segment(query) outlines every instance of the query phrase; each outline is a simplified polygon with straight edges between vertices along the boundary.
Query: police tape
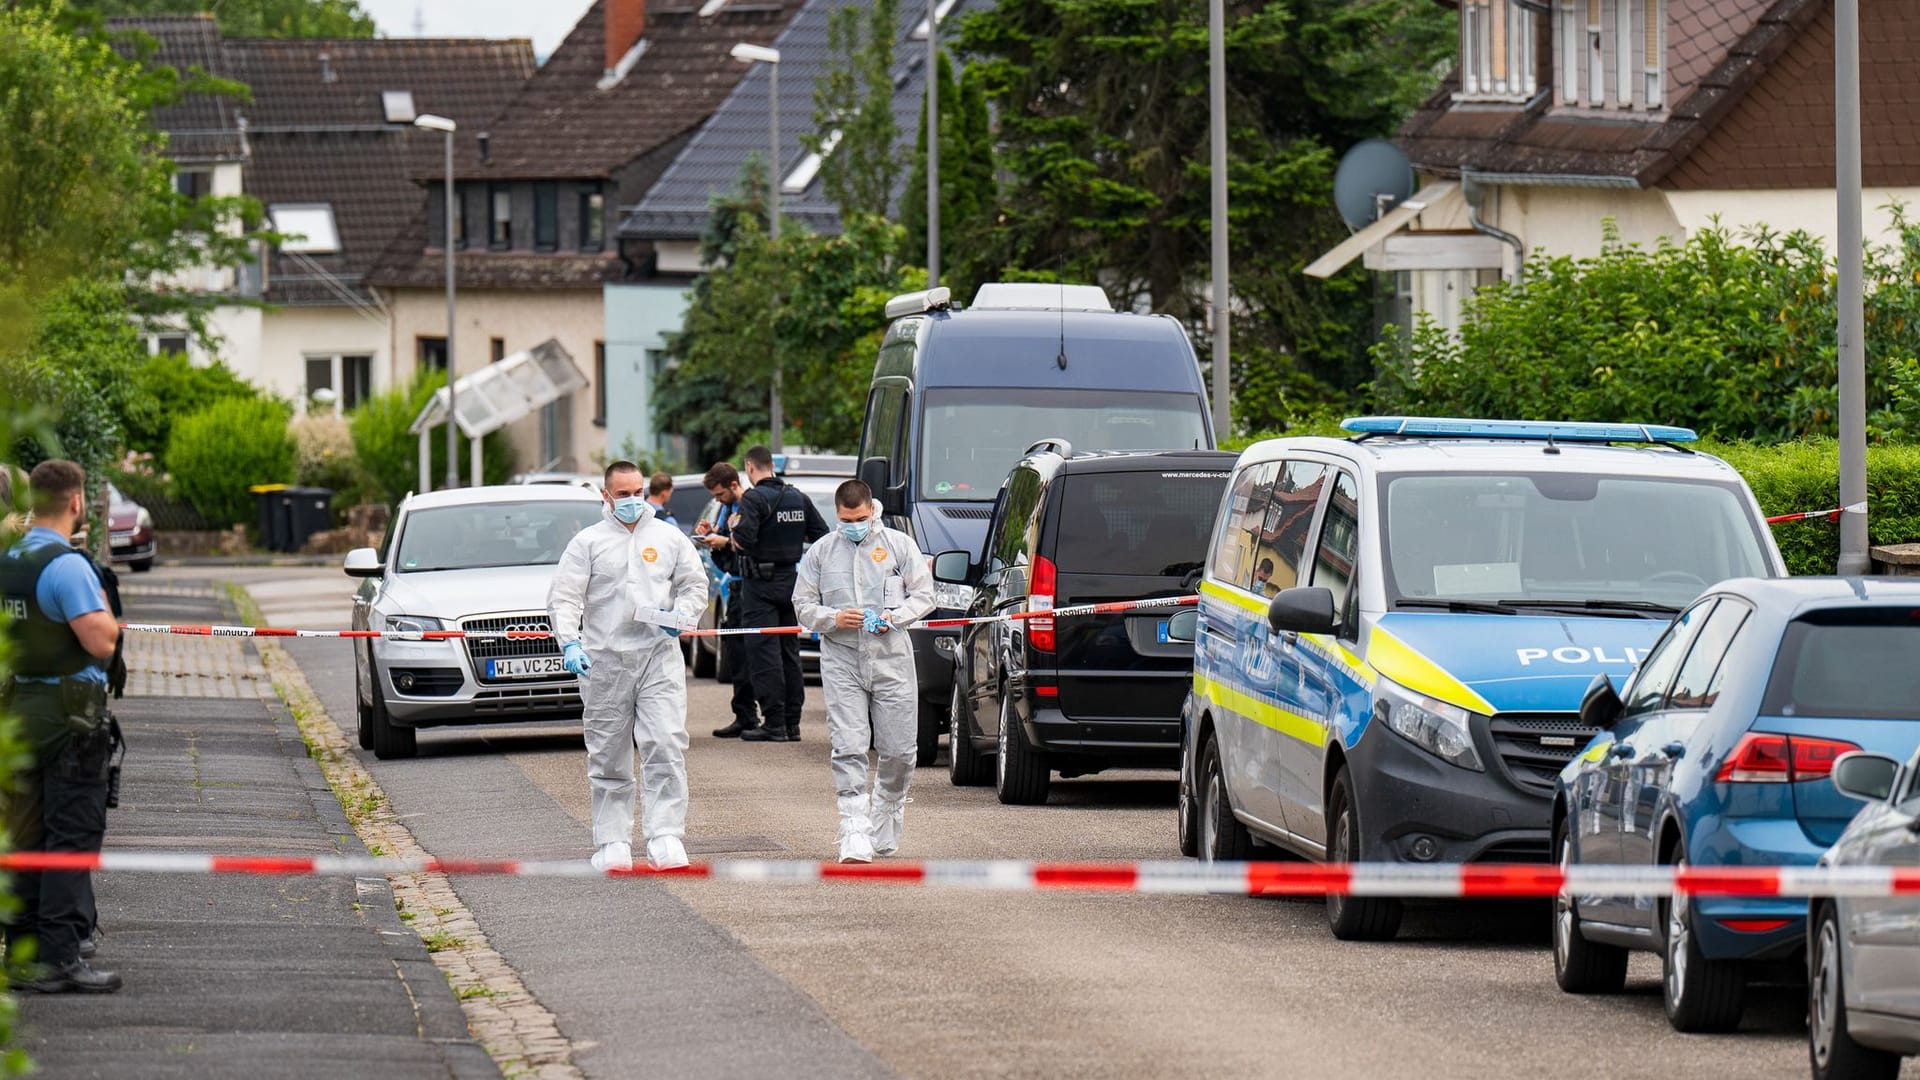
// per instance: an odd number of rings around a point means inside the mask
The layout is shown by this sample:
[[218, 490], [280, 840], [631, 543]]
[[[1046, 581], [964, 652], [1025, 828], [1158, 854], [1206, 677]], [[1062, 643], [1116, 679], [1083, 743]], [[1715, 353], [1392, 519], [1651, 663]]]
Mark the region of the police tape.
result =
[[[436, 630], [408, 631], [382, 630], [327, 630], [207, 624], [123, 623], [120, 627], [127, 632], [234, 638], [269, 638], [376, 639], [411, 641], [548, 639], [555, 636], [547, 630], [503, 631]], [[1198, 595], [1179, 596], [1097, 603], [985, 616], [923, 620], [902, 628], [945, 628], [1001, 622], [1014, 622], [1042, 618], [1112, 614], [1197, 605]], [[696, 629], [682, 631], [683, 637], [710, 637], [755, 635], [788, 636], [808, 635], [816, 632], [800, 626], [760, 628]]]
[[1773, 524], [1818, 519], [1825, 519], [1836, 522], [1843, 513], [1866, 514], [1868, 507], [1867, 503], [1861, 502], [1828, 510], [1792, 513], [1769, 517], [1765, 519], [1768, 524]]
[[1417, 865], [1388, 863], [1202, 862], [1179, 860], [1099, 863], [984, 860], [884, 861], [868, 864], [752, 859], [717, 860], [674, 869], [599, 870], [585, 860], [478, 860], [352, 856], [229, 856], [199, 853], [112, 851], [102, 853], [16, 852], [0, 855], [0, 870], [368, 877], [421, 874], [547, 878], [669, 877], [733, 883], [798, 885], [848, 882], [996, 891], [1074, 891], [1180, 895], [1305, 896], [1337, 895], [1452, 899], [1542, 899], [1561, 895], [1619, 897], [1690, 895], [1805, 898], [1818, 897], [1875, 898], [1920, 894], [1920, 868], [1732, 866], [1639, 867], [1500, 864]]

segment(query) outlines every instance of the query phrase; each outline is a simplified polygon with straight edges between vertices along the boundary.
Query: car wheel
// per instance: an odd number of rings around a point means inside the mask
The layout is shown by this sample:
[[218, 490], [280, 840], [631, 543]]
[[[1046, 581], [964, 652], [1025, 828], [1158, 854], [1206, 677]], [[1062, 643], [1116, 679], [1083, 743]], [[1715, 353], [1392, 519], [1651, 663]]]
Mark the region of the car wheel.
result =
[[986, 756], [979, 751], [972, 740], [972, 726], [965, 718], [961, 685], [956, 675], [951, 697], [949, 726], [950, 730], [949, 776], [953, 786], [980, 786], [990, 779]]
[[1897, 1080], [1902, 1064], [1900, 1056], [1855, 1043], [1848, 1028], [1843, 978], [1843, 961], [1836, 905], [1829, 900], [1819, 906], [1809, 938], [1809, 1043], [1811, 1070], [1814, 1080]]
[[373, 746], [373, 711], [370, 705], [360, 699], [356, 688], [357, 741], [361, 750], [371, 750]]
[[1195, 844], [1199, 858], [1204, 862], [1243, 861], [1252, 857], [1252, 835], [1233, 813], [1217, 740], [1209, 736], [1202, 751], [1200, 780], [1201, 788], [1198, 810], [1198, 834]]
[[941, 709], [922, 700], [917, 705], [917, 727], [916, 764], [920, 767], [931, 767], [937, 762], [944, 717]]
[[[1327, 914], [1330, 926], [1336, 938], [1349, 941], [1389, 941], [1397, 935], [1403, 912], [1401, 901], [1393, 898], [1364, 897], [1330, 894], [1327, 898]], [[1326, 819], [1330, 824], [1330, 861], [1341, 864], [1351, 863], [1360, 849], [1360, 827], [1349, 770], [1343, 766], [1336, 777], [1329, 796]]]
[[1183, 745], [1182, 759], [1177, 787], [1176, 815], [1177, 821], [1177, 840], [1180, 853], [1186, 857], [1198, 857], [1200, 853], [1200, 827], [1199, 812], [1200, 800], [1195, 790], [1204, 784], [1204, 777], [1194, 769], [1186, 759], [1186, 752]]
[[[1700, 951], [1693, 927], [1694, 917], [1688, 894], [1677, 892], [1659, 904], [1666, 936], [1662, 948], [1665, 1013], [1673, 1029], [1685, 1033], [1727, 1032], [1737, 1028], [1743, 1011], [1746, 981], [1744, 969], [1736, 962], [1708, 960]], [[1676, 851], [1670, 863], [1677, 872], [1688, 865], [1683, 851]]]
[[1047, 801], [1050, 788], [1050, 768], [1045, 755], [1028, 744], [1014, 708], [1011, 688], [1005, 688], [1001, 696], [1001, 710], [996, 761], [996, 790], [1001, 803], [1009, 805], [1040, 805]]
[[697, 639], [692, 642], [692, 674], [697, 678], [709, 678], [715, 675], [719, 639]]
[[136, 573], [145, 573], [150, 571], [153, 567], [154, 563], [154, 559], [143, 559], [134, 561], [130, 563], [131, 569]]
[[398, 726], [392, 723], [383, 695], [376, 686], [370, 715], [368, 748], [381, 760], [413, 758], [417, 751], [415, 728]]
[[[1618, 993], [1623, 989], [1630, 956], [1625, 948], [1591, 942], [1584, 936], [1578, 911], [1571, 891], [1564, 889], [1554, 899], [1552, 932], [1554, 969], [1557, 983], [1564, 992], [1572, 994]], [[1573, 865], [1573, 845], [1569, 823], [1563, 820], [1555, 828], [1555, 844], [1560, 868], [1564, 871]]]

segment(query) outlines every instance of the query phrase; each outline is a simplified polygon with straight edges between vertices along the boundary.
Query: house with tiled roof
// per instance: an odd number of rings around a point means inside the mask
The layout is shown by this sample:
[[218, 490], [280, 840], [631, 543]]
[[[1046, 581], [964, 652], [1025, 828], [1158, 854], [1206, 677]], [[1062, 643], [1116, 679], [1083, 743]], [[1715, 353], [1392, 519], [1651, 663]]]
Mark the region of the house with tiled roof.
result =
[[528, 40], [398, 39], [222, 39], [211, 15], [117, 17], [111, 28], [145, 32], [159, 43], [155, 59], [184, 71], [196, 68], [249, 86], [249, 100], [196, 96], [156, 113], [183, 191], [250, 196], [262, 203], [274, 230], [286, 238], [233, 287], [222, 284], [216, 267], [201, 288], [265, 300], [265, 306], [221, 306], [213, 318], [221, 360], [259, 386], [304, 404], [318, 390], [332, 390], [341, 409], [411, 377], [415, 364], [412, 341], [401, 351], [383, 298], [367, 284], [366, 275], [397, 234], [424, 216], [426, 196], [414, 177], [441, 158], [440, 136], [411, 125], [416, 114], [438, 114], [477, 128], [501, 112], [535, 70]]
[[[527, 468], [592, 469], [609, 455], [658, 453], [652, 442], [627, 445], [607, 431], [651, 409], [649, 402], [618, 392], [618, 368], [648, 363], [646, 348], [630, 348], [604, 314], [604, 288], [646, 273], [654, 253], [614, 236], [615, 206], [637, 202], [748, 71], [728, 56], [735, 43], [770, 44], [800, 8], [800, 0], [596, 0], [561, 45], [503, 109], [486, 124], [462, 125], [457, 136], [454, 259], [459, 307], [453, 362], [462, 374], [550, 338], [557, 339], [591, 381], [585, 390], [547, 406], [517, 442]], [[369, 278], [385, 299], [400, 347], [413, 340], [417, 362], [426, 362], [445, 335], [443, 286], [447, 253], [441, 166], [436, 159], [413, 172], [425, 202], [385, 250]]]
[[[1462, 299], [1483, 283], [1521, 272], [1523, 257], [1537, 250], [1579, 257], [1598, 253], [1608, 221], [1624, 241], [1650, 245], [1664, 237], [1678, 241], [1716, 222], [1728, 228], [1804, 229], [1830, 241], [1836, 227], [1834, 18], [1831, 4], [1810, 0], [1458, 0], [1461, 63], [1396, 136], [1421, 180], [1417, 195], [1332, 251], [1308, 272], [1329, 273], [1357, 257], [1373, 268], [1397, 272], [1410, 306], [1454, 326]], [[1920, 203], [1920, 85], [1912, 59], [1920, 53], [1920, 0], [1889, 0], [1861, 6], [1863, 196], [1869, 242], [1889, 238], [1892, 202]]]

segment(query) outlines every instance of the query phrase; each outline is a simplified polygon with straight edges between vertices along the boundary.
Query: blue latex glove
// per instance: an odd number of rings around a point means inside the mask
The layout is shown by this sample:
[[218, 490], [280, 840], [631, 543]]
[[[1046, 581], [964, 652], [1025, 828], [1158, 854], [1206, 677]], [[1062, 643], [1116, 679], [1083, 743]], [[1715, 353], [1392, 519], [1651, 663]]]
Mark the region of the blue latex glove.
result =
[[579, 677], [586, 677], [591, 669], [592, 663], [584, 648], [579, 642], [575, 641], [566, 646], [563, 655], [563, 666], [571, 673]]
[[730, 592], [734, 582], [739, 579], [729, 573], [723, 575], [719, 583], [719, 594], [723, 602], [730, 602]]
[[662, 625], [660, 628], [669, 638], [678, 638], [683, 633], [679, 627]]
[[891, 626], [880, 614], [872, 610], [864, 611], [863, 629], [870, 634], [880, 634], [884, 629], [890, 630]]

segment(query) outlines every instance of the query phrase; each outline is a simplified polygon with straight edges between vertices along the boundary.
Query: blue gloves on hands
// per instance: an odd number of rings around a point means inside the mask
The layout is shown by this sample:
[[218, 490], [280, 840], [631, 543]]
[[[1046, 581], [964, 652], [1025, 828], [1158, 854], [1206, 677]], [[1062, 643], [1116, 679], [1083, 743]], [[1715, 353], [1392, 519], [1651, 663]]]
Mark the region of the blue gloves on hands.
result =
[[682, 635], [682, 631], [679, 627], [673, 626], [663, 625], [659, 628], [670, 638], [677, 638]]
[[723, 602], [728, 602], [733, 584], [739, 579], [729, 573], [722, 576], [719, 582], [719, 594]]
[[863, 629], [870, 634], [878, 634], [891, 629], [890, 623], [878, 613], [872, 610], [864, 611]]
[[586, 677], [591, 669], [592, 663], [584, 647], [576, 640], [565, 647], [563, 655], [563, 665], [566, 670], [578, 677]]

